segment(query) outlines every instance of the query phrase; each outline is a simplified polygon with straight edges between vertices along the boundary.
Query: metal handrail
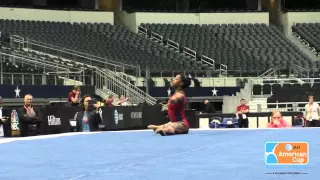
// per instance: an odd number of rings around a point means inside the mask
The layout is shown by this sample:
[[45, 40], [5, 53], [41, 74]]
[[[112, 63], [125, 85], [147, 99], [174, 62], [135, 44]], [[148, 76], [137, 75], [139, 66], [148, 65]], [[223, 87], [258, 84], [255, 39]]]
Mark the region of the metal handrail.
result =
[[95, 68], [96, 73], [100, 74], [106, 77], [108, 77], [108, 80], [114, 80], [114, 81], [116, 85], [121, 86], [120, 88], [128, 91], [133, 94], [134, 98], [138, 98], [137, 97], [142, 101], [146, 101], [148, 103], [153, 105], [156, 104], [156, 99], [138, 88], [126, 80], [119, 76], [114, 72], [107, 69], [102, 70], [96, 67]]
[[[201, 57], [201, 61], [206, 63], [213, 67], [214, 70], [215, 68], [215, 61], [213, 59], [203, 55]], [[207, 62], [210, 61], [212, 62]]]
[[184, 53], [192, 57], [196, 60], [197, 59], [197, 55], [196, 51], [193, 50], [187, 47], [184, 47], [183, 50]]
[[138, 33], [141, 33], [144, 34], [147, 38], [148, 34], [148, 30], [146, 28], [139, 26], [138, 27]]
[[220, 64], [220, 75], [224, 75], [221, 73], [225, 73], [225, 76], [227, 76], [228, 70], [227, 71], [227, 66], [223, 64]]
[[311, 71], [298, 65], [294, 64], [294, 66], [298, 67], [300, 69], [304, 70], [308, 72], [309, 72]]
[[2, 50], [2, 53], [10, 56], [14, 58], [20, 57], [26, 59], [26, 60], [38, 63], [40, 62], [41, 64], [41, 61], [45, 66], [52, 65], [54, 67], [60, 67], [65, 69], [77, 69], [72, 67], [70, 68], [69, 67], [71, 66], [61, 66], [61, 64], [54, 63], [46, 61], [47, 62], [43, 62], [45, 60], [41, 59], [32, 57], [22, 54], [19, 54], [19, 51], [16, 50], [8, 52], [6, 52], [10, 50]]
[[[154, 104], [156, 103], [156, 99], [143, 91], [135, 86], [136, 85], [133, 85], [129, 82], [123, 78], [119, 76], [114, 72], [107, 69], [104, 71], [107, 71], [110, 76], [109, 77], [115, 78], [116, 76], [117, 80], [120, 80], [129, 84], [122, 84], [128, 87], [129, 89], [127, 90], [133, 90], [131, 91], [136, 92], [140, 94], [140, 97], [148, 101], [150, 102], [148, 103]], [[99, 71], [106, 74], [106, 73], [100, 70], [101, 69], [96, 69]]]
[[274, 73], [278, 70], [279, 70], [280, 65], [279, 65], [275, 67], [270, 69], [258, 77], [270, 77], [270, 75]]
[[[294, 64], [294, 67], [298, 68], [296, 69], [295, 69], [297, 72], [298, 73], [303, 76], [307, 78], [311, 77], [310, 76], [310, 70], [309, 70], [298, 65]], [[307, 74], [307, 76], [304, 75], [303, 72], [300, 72], [303, 71], [305, 71]], [[302, 70], [300, 71], [299, 71], [297, 70]]]
[[[90, 55], [86, 56], [88, 55], [84, 53], [81, 53], [80, 51], [79, 54], [75, 54], [75, 53], [79, 53], [77, 51], [71, 50], [66, 48], [62, 48], [54, 45], [51, 45], [37, 41], [27, 38], [26, 42], [25, 40], [17, 41], [15, 39], [15, 42], [22, 43], [27, 43], [27, 47], [30, 47], [29, 44], [39, 46], [48, 49], [55, 50], [61, 53], [61, 52], [63, 53], [70, 54], [70, 55], [82, 58], [86, 58], [92, 61], [99, 62], [97, 63], [105, 64], [117, 67], [122, 67], [119, 63], [117, 64], [112, 63], [99, 60], [91, 58], [92, 57], [96, 58], [95, 57], [94, 55]], [[100, 59], [101, 59], [101, 57], [97, 57]], [[69, 51], [71, 52], [68, 52]]]
[[74, 69], [78, 70], [80, 68], [71, 67], [73, 66], [68, 66], [58, 63], [47, 61], [46, 60], [48, 59], [44, 59], [38, 58], [30, 57], [24, 54], [18, 54], [20, 53], [16, 54], [16, 53], [20, 51], [15, 51], [15, 54], [14, 55], [18, 57], [22, 57], [28, 59], [33, 60], [37, 62], [41, 62], [46, 65], [52, 65], [56, 67], [62, 67], [68, 69]]
[[[152, 38], [150, 39], [156, 39], [162, 42], [164, 41], [163, 36], [157, 33], [153, 32], [152, 31], [145, 28], [141, 26], [138, 26], [138, 28], [139, 32], [144, 33], [142, 30], [146, 30], [145, 31], [146, 36], [148, 36], [147, 32], [150, 31], [151, 33], [150, 37]], [[203, 62], [211, 66], [215, 69], [214, 67], [215, 65], [215, 61], [211, 58], [208, 57], [204, 55], [201, 55], [201, 62]], [[190, 48], [186, 47], [184, 47], [183, 50], [184, 53], [192, 57], [194, 57], [195, 61], [197, 59], [197, 55], [196, 51]], [[179, 51], [180, 51], [180, 44], [172, 40], [168, 39], [166, 41], [168, 46], [173, 47]], [[210, 62], [206, 61], [205, 59], [212, 61]]]
[[33, 45], [41, 47], [48, 49], [54, 50], [61, 53], [69, 54], [75, 57], [85, 58], [92, 61], [107, 65], [123, 68], [122, 67], [136, 68], [135, 69], [139, 70], [140, 67], [135, 65], [127, 64], [117, 61], [112, 60], [105, 58], [89, 54], [74, 50], [66, 48], [62, 48], [58, 46], [38, 41], [28, 38], [26, 38], [26, 41], [24, 38], [17, 35], [13, 35], [9, 37], [15, 42], [20, 43], [26, 43], [26, 46], [23, 46], [29, 48], [29, 45]]
[[264, 77], [265, 75], [266, 74], [267, 74], [275, 68], [270, 68], [270, 69], [260, 75], [259, 77]]
[[163, 36], [160, 35], [160, 34], [153, 32], [151, 32], [151, 39], [155, 39], [159, 41], [163, 42]]
[[[43, 65], [45, 69], [46, 68], [47, 68], [51, 70], [55, 70], [59, 69], [67, 71], [69, 71], [71, 70], [67, 68], [63, 68], [58, 66], [49, 65], [38, 61], [32, 60], [26, 58], [13, 55], [1, 52], [0, 51], [0, 55], [2, 55], [14, 58], [16, 60], [22, 60], [21, 62], [25, 63], [32, 66], [36, 65], [41, 66]], [[32, 62], [33, 63], [28, 63], [28, 62]]]
[[[103, 90], [103, 86], [101, 85], [105, 84], [108, 85], [108, 83], [105, 83], [107, 79], [109, 80], [113, 80], [112, 85], [114, 85], [118, 88], [115, 89], [120, 89], [123, 91], [121, 92], [129, 91], [129, 93], [134, 94], [133, 98], [141, 98], [139, 99], [145, 101], [150, 104], [154, 104], [156, 103], [156, 99], [147, 94], [138, 88], [130, 84], [130, 82], [117, 75], [113, 72], [110, 70], [105, 68], [103, 69], [100, 68], [100, 66], [92, 66], [92, 68], [94, 68], [96, 74], [99, 76], [97, 80], [96, 81], [96, 85], [100, 86], [97, 88], [102, 88]], [[19, 40], [13, 39], [12, 43], [17, 43], [20, 44], [25, 42]], [[105, 82], [102, 81], [104, 80]]]
[[[60, 74], [64, 74], [67, 72], [61, 71], [55, 71], [53, 72], [46, 72], [45, 74], [49, 75], [52, 74], [57, 74], [55, 75]], [[83, 73], [83, 70], [79, 70], [81, 71], [68, 72], [68, 74], [79, 74]]]
[[306, 46], [306, 48], [310, 50], [314, 54], [318, 57], [320, 58], [320, 52], [316, 52], [318, 51], [314, 48], [316, 47], [310, 46], [310, 45], [308, 41], [304, 39], [297, 33], [293, 31], [292, 30], [292, 35], [298, 39], [302, 44]]

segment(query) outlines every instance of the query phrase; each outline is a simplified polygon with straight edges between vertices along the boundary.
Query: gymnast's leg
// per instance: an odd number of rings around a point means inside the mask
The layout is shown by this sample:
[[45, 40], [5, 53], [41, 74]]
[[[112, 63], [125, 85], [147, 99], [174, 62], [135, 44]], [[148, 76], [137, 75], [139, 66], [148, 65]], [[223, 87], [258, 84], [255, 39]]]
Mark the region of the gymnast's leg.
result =
[[187, 134], [189, 130], [189, 127], [183, 122], [175, 122], [163, 127], [161, 127], [155, 130], [155, 132], [161, 134], [163, 136], [169, 135], [182, 134]]
[[164, 127], [160, 127], [155, 130], [155, 133], [158, 133], [162, 135], [162, 136], [173, 135], [175, 134], [175, 130], [173, 126], [162, 126]]
[[150, 125], [146, 128], [151, 129], [155, 130], [154, 131], [159, 128], [169, 126], [173, 123], [172, 122], [168, 122], [168, 123], [161, 125]]
[[177, 122], [175, 129], [175, 133], [178, 134], [188, 134], [189, 130], [189, 126], [188, 126], [183, 122]]

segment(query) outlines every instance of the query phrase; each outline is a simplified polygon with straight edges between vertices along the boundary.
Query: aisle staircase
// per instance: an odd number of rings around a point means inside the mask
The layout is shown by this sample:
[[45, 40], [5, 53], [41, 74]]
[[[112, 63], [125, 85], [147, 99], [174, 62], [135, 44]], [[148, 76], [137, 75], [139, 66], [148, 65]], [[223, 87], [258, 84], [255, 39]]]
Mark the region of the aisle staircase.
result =
[[[114, 94], [118, 99], [118, 95], [124, 95], [129, 98], [129, 102], [132, 104], [137, 104], [145, 102], [151, 105], [156, 105], [156, 99], [151, 96], [130, 83], [131, 82], [120, 76], [115, 72], [107, 68], [114, 66], [116, 64], [111, 64], [102, 58], [98, 60], [97, 57], [82, 53], [76, 51], [63, 49], [49, 44], [46, 44], [28, 39], [26, 41], [23, 37], [17, 36], [10, 36], [13, 57], [16, 53], [17, 54], [25, 59], [31, 58], [27, 54], [26, 56], [25, 52], [32, 51], [40, 52], [44, 49], [46, 53], [43, 54], [50, 54], [51, 56], [55, 56], [61, 60], [66, 60], [69, 62], [85, 63], [92, 71], [91, 75], [93, 80], [93, 84], [98, 89], [98, 93], [104, 96], [107, 94]], [[46, 59], [46, 56], [43, 56], [42, 59]], [[61, 54], [65, 54], [62, 59]], [[19, 51], [23, 51], [24, 52], [19, 54]]]
[[264, 98], [253, 98], [250, 102], [249, 100], [248, 104], [250, 108], [250, 112], [259, 112], [263, 111], [262, 112], [267, 109], [267, 97], [262, 97]]

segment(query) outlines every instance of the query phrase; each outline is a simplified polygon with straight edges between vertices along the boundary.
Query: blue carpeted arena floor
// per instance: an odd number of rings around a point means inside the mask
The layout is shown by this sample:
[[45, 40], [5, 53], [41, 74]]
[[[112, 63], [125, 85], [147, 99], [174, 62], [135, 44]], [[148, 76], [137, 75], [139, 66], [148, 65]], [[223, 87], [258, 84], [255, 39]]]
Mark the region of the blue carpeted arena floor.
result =
[[[320, 129], [290, 129], [224, 130], [193, 130], [187, 135], [182, 135], [162, 137], [150, 131], [116, 132], [106, 132], [90, 134], [79, 134], [71, 136], [63, 136], [52, 138], [46, 138], [34, 140], [30, 137], [27, 141], [22, 139], [6, 143], [0, 143], [0, 180], [7, 180], [107, 180], [161, 180], [165, 179], [184, 180], [246, 180], [293, 179], [315, 180], [319, 179], [318, 175], [320, 162]], [[308, 141], [310, 150], [310, 163], [304, 168], [281, 167], [267, 168], [264, 162], [265, 141]], [[273, 172], [297, 172], [305, 174], [277, 175]]]

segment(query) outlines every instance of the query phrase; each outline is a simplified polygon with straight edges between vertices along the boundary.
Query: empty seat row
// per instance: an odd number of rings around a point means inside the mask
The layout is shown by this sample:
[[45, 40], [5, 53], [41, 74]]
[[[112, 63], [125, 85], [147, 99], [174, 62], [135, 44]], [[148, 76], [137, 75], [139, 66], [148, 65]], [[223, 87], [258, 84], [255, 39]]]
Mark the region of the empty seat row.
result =
[[309, 46], [315, 48], [316, 52], [320, 52], [320, 23], [298, 23], [292, 26], [292, 31], [296, 33], [303, 39], [309, 43]]
[[7, 38], [11, 35], [15, 35], [64, 48], [70, 49], [97, 56], [110, 60], [133, 65], [140, 65], [140, 69], [145, 69], [148, 67], [154, 71], [166, 70], [167, 71], [178, 70], [180, 71], [185, 69], [190, 70], [201, 70], [212, 69], [200, 61], [196, 61], [188, 56], [181, 54], [163, 46], [143, 36], [138, 35], [122, 27], [104, 23], [70, 23], [62, 22], [36, 21], [6, 20], [0, 20], [0, 30]]
[[[320, 83], [312, 83], [314, 84], [307, 83], [301, 84], [296, 83], [292, 84], [265, 84], [261, 85], [256, 83], [253, 87], [253, 95], [269, 95], [268, 99], [267, 100], [268, 103], [283, 103], [278, 105], [279, 108], [287, 107], [288, 105], [289, 104], [284, 104], [290, 102], [307, 102], [308, 100], [308, 96], [312, 95], [315, 99], [315, 101], [319, 101], [320, 99]], [[275, 105], [271, 105], [267, 107], [270, 108], [275, 108]]]
[[198, 55], [204, 55], [215, 60], [215, 63], [227, 65], [229, 70], [253, 71], [264, 71], [279, 66], [284, 70], [291, 66], [296, 65], [309, 69], [316, 69], [318, 64], [310, 59], [296, 46], [279, 31], [276, 27], [263, 24], [218, 24], [206, 25], [184, 24], [154, 24], [141, 24], [141, 26], [151, 32], [157, 33], [167, 40], [171, 40], [178, 43], [182, 48], [186, 47], [196, 51]]

